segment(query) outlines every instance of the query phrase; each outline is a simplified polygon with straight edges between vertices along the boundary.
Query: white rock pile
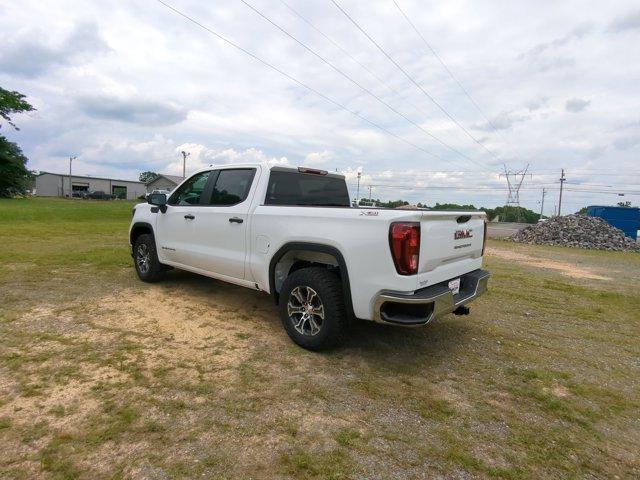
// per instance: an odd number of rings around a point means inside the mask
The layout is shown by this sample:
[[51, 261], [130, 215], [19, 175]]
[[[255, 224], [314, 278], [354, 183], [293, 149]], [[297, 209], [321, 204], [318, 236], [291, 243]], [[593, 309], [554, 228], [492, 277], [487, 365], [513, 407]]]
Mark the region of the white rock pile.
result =
[[594, 249], [616, 251], [625, 251], [640, 252], [640, 244], [628, 237], [620, 230], [612, 226], [601, 218], [576, 214], [558, 217], [554, 217], [544, 222], [527, 227], [510, 237], [511, 241], [530, 244], [563, 246], [588, 249]]

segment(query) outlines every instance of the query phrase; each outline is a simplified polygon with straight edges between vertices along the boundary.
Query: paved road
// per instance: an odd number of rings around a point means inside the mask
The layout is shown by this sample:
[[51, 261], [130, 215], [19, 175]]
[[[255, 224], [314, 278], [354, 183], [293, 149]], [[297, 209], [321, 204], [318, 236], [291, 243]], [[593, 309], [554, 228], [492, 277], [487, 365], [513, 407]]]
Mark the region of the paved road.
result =
[[510, 236], [516, 233], [530, 224], [521, 223], [491, 222], [488, 225], [488, 234], [489, 238], [502, 238]]

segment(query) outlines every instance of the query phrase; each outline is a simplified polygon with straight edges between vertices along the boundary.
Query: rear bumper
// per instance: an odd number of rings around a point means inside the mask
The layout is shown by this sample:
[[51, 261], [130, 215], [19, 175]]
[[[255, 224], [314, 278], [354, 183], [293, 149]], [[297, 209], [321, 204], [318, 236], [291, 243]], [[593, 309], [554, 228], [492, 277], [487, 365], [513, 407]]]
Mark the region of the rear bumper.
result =
[[490, 274], [487, 270], [478, 269], [460, 277], [461, 281], [459, 294], [454, 295], [448, 287], [447, 281], [421, 289], [409, 294], [401, 292], [385, 291], [379, 293], [374, 304], [374, 321], [382, 323], [413, 326], [424, 325], [437, 318], [454, 311], [459, 307], [468, 303], [486, 292]]

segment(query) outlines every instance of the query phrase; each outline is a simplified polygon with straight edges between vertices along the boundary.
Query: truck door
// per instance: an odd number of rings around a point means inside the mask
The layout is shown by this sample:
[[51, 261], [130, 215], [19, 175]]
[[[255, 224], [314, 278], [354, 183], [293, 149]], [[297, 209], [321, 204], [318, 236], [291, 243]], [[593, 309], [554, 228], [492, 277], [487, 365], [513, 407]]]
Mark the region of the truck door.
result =
[[202, 207], [203, 194], [209, 182], [212, 172], [207, 170], [196, 174], [182, 184], [169, 198], [165, 213], [158, 211], [156, 218], [156, 225], [158, 254], [161, 262], [164, 260], [186, 265], [188, 264], [195, 239], [194, 221]]
[[189, 257], [187, 264], [215, 275], [239, 279], [245, 279], [245, 262], [250, 204], [255, 188], [256, 168], [227, 168], [213, 171], [211, 180], [202, 203], [202, 207], [198, 209], [192, 222], [193, 236], [188, 253]]

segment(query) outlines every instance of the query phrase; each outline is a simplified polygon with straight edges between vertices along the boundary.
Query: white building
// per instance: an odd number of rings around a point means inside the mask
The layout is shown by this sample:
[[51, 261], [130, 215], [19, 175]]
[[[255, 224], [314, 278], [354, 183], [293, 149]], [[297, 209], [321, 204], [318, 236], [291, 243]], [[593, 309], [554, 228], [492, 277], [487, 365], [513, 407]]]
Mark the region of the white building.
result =
[[102, 191], [106, 193], [115, 195], [119, 198], [134, 199], [138, 198], [146, 193], [146, 188], [143, 182], [128, 180], [122, 180], [98, 177], [84, 176], [60, 174], [47, 172], [40, 172], [36, 178], [36, 188], [35, 192], [36, 196], [64, 197], [69, 197], [74, 192], [87, 192]]
[[157, 174], [159, 175], [146, 184], [146, 190], [149, 194], [154, 190], [166, 190], [171, 191], [184, 180], [182, 176], [178, 176], [162, 174]]

